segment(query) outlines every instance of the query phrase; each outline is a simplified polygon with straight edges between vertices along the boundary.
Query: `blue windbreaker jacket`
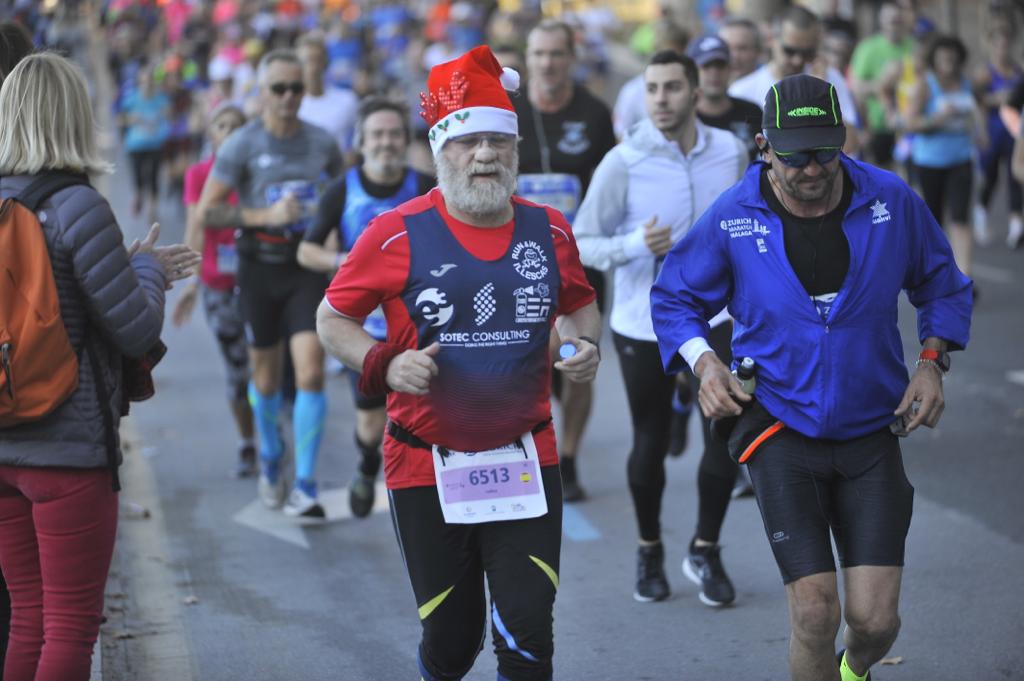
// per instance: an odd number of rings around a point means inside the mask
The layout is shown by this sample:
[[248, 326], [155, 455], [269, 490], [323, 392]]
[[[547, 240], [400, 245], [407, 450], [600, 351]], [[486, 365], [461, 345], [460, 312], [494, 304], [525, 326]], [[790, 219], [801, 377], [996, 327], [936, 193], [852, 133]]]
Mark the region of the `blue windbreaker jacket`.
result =
[[855, 190], [842, 226], [850, 247], [850, 268], [826, 321], [822, 319], [790, 264], [785, 249], [781, 219], [769, 209], [759, 190], [763, 163], [753, 163], [739, 183], [724, 192], [669, 254], [651, 292], [653, 322], [666, 372], [675, 373], [686, 366], [678, 351], [686, 340], [708, 336], [708, 320], [726, 305], [735, 321], [732, 345], [735, 358], [752, 357], [758, 362], [756, 396], [772, 415], [809, 437], [844, 440], [867, 434], [889, 425], [909, 381], [897, 324], [899, 292], [904, 289], [917, 310], [919, 340], [934, 336], [949, 341], [950, 350], [963, 349], [968, 341], [972, 300], [972, 282], [956, 267], [948, 241], [922, 200], [898, 176], [843, 156], [841, 162]]

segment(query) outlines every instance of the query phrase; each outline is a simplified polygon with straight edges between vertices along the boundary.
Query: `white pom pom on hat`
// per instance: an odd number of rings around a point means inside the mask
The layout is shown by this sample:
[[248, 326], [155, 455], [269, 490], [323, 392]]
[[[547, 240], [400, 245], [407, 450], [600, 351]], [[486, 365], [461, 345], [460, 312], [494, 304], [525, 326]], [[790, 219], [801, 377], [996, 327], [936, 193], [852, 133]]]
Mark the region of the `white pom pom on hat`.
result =
[[520, 74], [514, 69], [507, 67], [503, 67], [502, 74], [500, 77], [500, 81], [502, 85], [506, 90], [515, 92], [518, 91], [520, 84]]

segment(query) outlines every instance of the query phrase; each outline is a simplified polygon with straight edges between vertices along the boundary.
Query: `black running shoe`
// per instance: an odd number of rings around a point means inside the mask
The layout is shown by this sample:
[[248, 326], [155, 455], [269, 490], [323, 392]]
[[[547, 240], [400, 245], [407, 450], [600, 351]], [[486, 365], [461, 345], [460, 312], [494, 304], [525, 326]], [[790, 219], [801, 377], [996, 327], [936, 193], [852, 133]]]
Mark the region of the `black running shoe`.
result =
[[375, 501], [375, 476], [368, 476], [360, 472], [355, 475], [349, 486], [349, 501], [350, 509], [353, 515], [358, 518], [363, 518], [369, 515], [373, 508]]
[[694, 549], [691, 544], [691, 549], [682, 566], [682, 570], [685, 576], [702, 588], [699, 597], [702, 603], [711, 607], [720, 607], [732, 603], [735, 599], [735, 593], [733, 585], [724, 570], [720, 556], [720, 547], [716, 545]]
[[254, 445], [245, 445], [239, 448], [238, 459], [234, 473], [237, 478], [248, 478], [257, 475], [259, 471], [256, 458], [256, 450]]
[[575, 459], [570, 457], [563, 457], [560, 463], [560, 471], [562, 486], [562, 492], [563, 502], [568, 503], [572, 503], [583, 501], [587, 496], [585, 492], [578, 482], [575, 465]]
[[[838, 651], [836, 655], [837, 663], [841, 668], [844, 655], [845, 655], [846, 650], [845, 648]], [[865, 681], [871, 681], [871, 675], [869, 670], [865, 678]]]
[[670, 594], [670, 588], [664, 570], [664, 549], [662, 543], [652, 545], [642, 545], [638, 547], [637, 580], [634, 599], [640, 602], [651, 602], [665, 600]]

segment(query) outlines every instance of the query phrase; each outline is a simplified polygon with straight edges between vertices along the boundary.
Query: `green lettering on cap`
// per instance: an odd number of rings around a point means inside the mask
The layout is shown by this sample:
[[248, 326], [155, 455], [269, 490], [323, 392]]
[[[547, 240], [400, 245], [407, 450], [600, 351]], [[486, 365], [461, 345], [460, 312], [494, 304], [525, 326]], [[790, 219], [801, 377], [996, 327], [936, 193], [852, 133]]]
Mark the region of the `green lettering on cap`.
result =
[[822, 116], [826, 116], [827, 112], [819, 107], [811, 106], [806, 106], [793, 109], [786, 113], [791, 117], [803, 117]]

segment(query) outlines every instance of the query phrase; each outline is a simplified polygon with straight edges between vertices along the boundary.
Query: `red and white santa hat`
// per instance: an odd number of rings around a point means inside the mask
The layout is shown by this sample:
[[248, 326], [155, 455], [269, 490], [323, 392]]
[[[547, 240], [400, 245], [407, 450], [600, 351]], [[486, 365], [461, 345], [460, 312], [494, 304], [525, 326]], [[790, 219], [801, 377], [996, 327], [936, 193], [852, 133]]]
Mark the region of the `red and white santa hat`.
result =
[[502, 68], [488, 46], [478, 46], [454, 60], [440, 64], [432, 68], [427, 80], [428, 92], [420, 94], [422, 110], [420, 114], [430, 126], [429, 137], [432, 152], [436, 156], [448, 139], [484, 131], [518, 135], [518, 118], [506, 90], [516, 91], [519, 86], [519, 74], [510, 68]]

